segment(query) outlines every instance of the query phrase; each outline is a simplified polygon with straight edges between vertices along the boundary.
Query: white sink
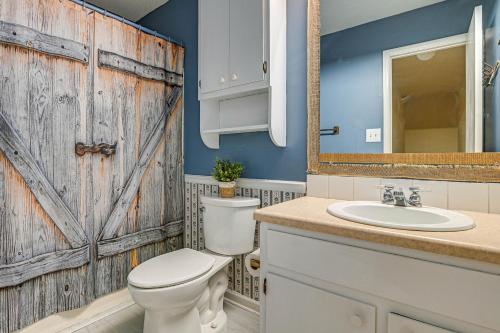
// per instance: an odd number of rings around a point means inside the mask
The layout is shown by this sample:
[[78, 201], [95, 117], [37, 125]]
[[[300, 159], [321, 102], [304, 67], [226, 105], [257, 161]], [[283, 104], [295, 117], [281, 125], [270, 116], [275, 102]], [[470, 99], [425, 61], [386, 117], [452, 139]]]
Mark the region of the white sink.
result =
[[375, 202], [361, 201], [349, 201], [347, 202], [341, 202], [330, 205], [327, 210], [330, 214], [343, 219], [355, 222], [377, 226], [398, 229], [425, 231], [458, 231], [471, 229], [475, 227], [475, 223], [471, 218], [460, 213], [439, 208], [427, 207], [416, 208], [412, 207], [399, 207]]

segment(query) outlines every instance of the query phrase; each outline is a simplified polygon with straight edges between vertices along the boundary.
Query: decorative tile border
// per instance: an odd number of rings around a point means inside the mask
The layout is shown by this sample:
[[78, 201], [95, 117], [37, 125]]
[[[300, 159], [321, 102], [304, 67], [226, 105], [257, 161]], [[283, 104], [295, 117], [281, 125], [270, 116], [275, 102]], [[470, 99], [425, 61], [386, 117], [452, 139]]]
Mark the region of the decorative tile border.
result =
[[[201, 206], [199, 202], [201, 196], [218, 196], [218, 188], [217, 183], [213, 178], [208, 176], [185, 175], [185, 247], [200, 250], [204, 250], [203, 223], [203, 215], [200, 209]], [[250, 179], [239, 179], [236, 191], [237, 196], [260, 198], [261, 203], [261, 207], [265, 207], [304, 196], [306, 190], [306, 186], [304, 182], [296, 182]], [[227, 267], [227, 271], [229, 279], [229, 289], [257, 301], [259, 300], [259, 279], [251, 277], [244, 265], [244, 255], [235, 256], [234, 261]], [[254, 248], [259, 248], [259, 231], [260, 223], [257, 221], [255, 236]]]

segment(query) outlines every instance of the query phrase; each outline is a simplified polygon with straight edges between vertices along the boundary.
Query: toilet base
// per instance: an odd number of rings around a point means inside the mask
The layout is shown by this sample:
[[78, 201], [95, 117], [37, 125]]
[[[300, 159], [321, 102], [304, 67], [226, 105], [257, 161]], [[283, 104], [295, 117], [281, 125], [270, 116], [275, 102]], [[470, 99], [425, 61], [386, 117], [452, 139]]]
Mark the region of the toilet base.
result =
[[199, 313], [195, 307], [188, 312], [178, 316], [173, 317], [169, 316], [162, 312], [158, 312], [146, 310], [145, 313], [144, 326], [143, 333], [168, 333], [172, 332], [195, 333], [201, 333], [200, 324]]
[[224, 333], [226, 332], [227, 324], [227, 317], [226, 313], [222, 310], [217, 313], [217, 314], [216, 318], [211, 322], [202, 326], [202, 333]]

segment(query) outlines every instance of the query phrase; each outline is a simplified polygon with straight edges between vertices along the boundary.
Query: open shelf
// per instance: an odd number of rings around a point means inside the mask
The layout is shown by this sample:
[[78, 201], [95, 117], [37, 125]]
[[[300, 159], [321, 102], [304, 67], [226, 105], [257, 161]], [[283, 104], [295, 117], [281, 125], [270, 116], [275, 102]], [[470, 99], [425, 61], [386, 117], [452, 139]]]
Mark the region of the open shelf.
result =
[[267, 131], [269, 127], [267, 123], [262, 125], [240, 126], [238, 127], [224, 128], [208, 130], [203, 130], [202, 133], [207, 134], [230, 134], [243, 133], [254, 132], [263, 131]]

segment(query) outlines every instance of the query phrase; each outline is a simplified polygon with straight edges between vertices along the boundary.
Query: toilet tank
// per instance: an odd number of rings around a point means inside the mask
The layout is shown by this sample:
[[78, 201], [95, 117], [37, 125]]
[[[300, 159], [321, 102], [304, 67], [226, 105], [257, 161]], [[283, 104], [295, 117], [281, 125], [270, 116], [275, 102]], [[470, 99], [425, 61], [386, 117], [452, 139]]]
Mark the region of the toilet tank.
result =
[[255, 226], [256, 222], [253, 218], [253, 212], [257, 209], [261, 201], [257, 198], [248, 198], [238, 197], [229, 199], [214, 197], [201, 197], [205, 242], [205, 248], [213, 252], [226, 255], [237, 255], [251, 252], [254, 248]]

